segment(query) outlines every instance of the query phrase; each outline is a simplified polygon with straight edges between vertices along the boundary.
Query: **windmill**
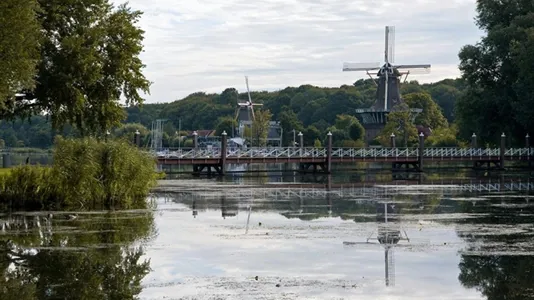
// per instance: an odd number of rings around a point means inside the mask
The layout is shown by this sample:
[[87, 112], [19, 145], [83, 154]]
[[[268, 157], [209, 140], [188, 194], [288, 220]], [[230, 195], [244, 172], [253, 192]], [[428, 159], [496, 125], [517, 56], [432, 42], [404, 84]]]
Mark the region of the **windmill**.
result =
[[241, 102], [237, 103], [238, 107], [236, 111], [236, 119], [238, 124], [239, 136], [243, 136], [245, 126], [246, 127], [251, 127], [253, 122], [255, 118], [254, 110], [254, 106], [263, 106], [263, 104], [257, 104], [252, 102], [249, 86], [248, 78], [249, 77], [245, 76], [245, 81], [246, 83], [248, 100], [245, 102]]
[[[368, 141], [374, 139], [385, 124], [387, 115], [390, 111], [395, 110], [397, 105], [403, 103], [400, 91], [400, 81], [404, 75], [405, 82], [409, 74], [426, 74], [430, 73], [431, 64], [394, 65], [395, 61], [395, 26], [385, 26], [385, 39], [384, 64], [378, 63], [343, 63], [343, 72], [352, 71], [365, 71], [369, 77], [373, 78], [370, 72], [377, 71], [376, 75], [379, 79], [375, 83], [377, 87], [376, 96], [376, 100], [373, 106], [368, 109], [357, 109], [356, 111], [366, 130], [369, 130], [367, 137]], [[413, 110], [412, 112], [417, 113], [421, 112], [421, 110]]]
[[245, 102], [236, 103], [238, 104], [238, 108], [236, 112], [236, 119], [240, 122], [251, 122], [253, 121], [255, 117], [254, 112], [254, 106], [263, 106], [263, 104], [257, 104], [252, 102], [252, 100], [249, 87], [248, 78], [249, 77], [245, 76], [245, 81], [246, 83], [248, 100]]

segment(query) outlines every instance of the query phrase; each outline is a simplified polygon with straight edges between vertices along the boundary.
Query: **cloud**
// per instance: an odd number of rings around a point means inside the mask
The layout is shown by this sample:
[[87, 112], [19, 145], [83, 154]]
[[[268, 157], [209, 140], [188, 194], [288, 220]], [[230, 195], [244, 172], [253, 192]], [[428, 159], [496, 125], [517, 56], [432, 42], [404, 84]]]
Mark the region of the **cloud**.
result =
[[375, 1], [361, 0], [328, 1], [324, 0], [262, 0], [256, 1], [232, 0], [221, 1], [129, 0], [130, 7], [144, 12], [140, 25], [145, 31], [145, 51], [141, 56], [147, 67], [144, 74], [154, 83], [146, 102], [166, 102], [181, 98], [196, 91], [219, 92], [228, 87], [235, 87], [242, 92], [245, 88], [243, 76], [248, 74], [252, 90], [275, 90], [303, 84], [311, 84], [321, 86], [339, 86], [367, 76], [361, 73], [342, 73], [341, 68], [343, 61], [366, 62], [382, 62], [384, 43], [384, 25], [396, 25], [396, 63], [432, 63], [433, 73], [412, 78], [424, 82], [430, 82], [449, 77], [459, 76], [457, 53], [463, 45], [477, 42], [481, 34], [474, 24], [475, 0], [451, 0], [447, 1], [425, 0], [406, 1], [396, 0]]

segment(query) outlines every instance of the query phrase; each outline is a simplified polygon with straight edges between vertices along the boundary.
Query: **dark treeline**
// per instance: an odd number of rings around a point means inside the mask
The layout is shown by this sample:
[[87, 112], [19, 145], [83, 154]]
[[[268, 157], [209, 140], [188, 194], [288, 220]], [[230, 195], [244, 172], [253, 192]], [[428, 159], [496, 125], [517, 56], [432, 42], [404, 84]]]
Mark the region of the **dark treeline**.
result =
[[[285, 141], [292, 139], [292, 129], [300, 130], [312, 141], [324, 133], [330, 127], [335, 125], [336, 117], [341, 114], [355, 115], [355, 109], [370, 107], [375, 100], [376, 85], [369, 79], [356, 81], [353, 85], [345, 85], [338, 88], [324, 88], [308, 85], [297, 87], [290, 87], [274, 92], [252, 92], [253, 102], [265, 104], [262, 109], [268, 109], [273, 115], [273, 120], [281, 121]], [[237, 102], [245, 99], [246, 95], [233, 88], [229, 88], [218, 94], [194, 93], [180, 100], [168, 103], [146, 104], [127, 108], [127, 117], [125, 123], [136, 123], [123, 128], [137, 128], [147, 136], [153, 120], [166, 118], [164, 141], [168, 145], [172, 144], [172, 137], [180, 128], [184, 131], [204, 129], [216, 129], [219, 133], [234, 121]], [[9, 147], [29, 147], [44, 148], [52, 146], [53, 128], [44, 116], [34, 116], [28, 121], [18, 120], [14, 122], [4, 121], [0, 123], [0, 146]], [[454, 122], [454, 103], [463, 94], [464, 86], [461, 79], [448, 79], [430, 84], [419, 84], [416, 80], [400, 85], [404, 95], [421, 92], [428, 93], [439, 106], [443, 114], [450, 123]], [[63, 131], [54, 133], [69, 136], [78, 134], [68, 125]], [[122, 130], [115, 130], [113, 134], [122, 135]]]

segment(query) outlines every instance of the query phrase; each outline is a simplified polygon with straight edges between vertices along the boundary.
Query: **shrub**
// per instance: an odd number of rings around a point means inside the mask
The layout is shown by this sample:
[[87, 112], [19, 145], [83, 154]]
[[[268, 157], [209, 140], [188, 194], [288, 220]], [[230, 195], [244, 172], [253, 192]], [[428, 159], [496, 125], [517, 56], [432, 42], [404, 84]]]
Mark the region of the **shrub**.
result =
[[14, 168], [11, 173], [0, 176], [0, 203], [15, 207], [33, 209], [41, 208], [68, 209], [88, 209], [103, 208], [107, 209], [116, 208], [127, 209], [147, 207], [146, 197], [158, 178], [155, 166], [155, 159], [148, 153], [141, 151], [124, 140], [101, 142], [93, 138], [77, 139], [69, 139], [57, 138], [53, 154], [54, 162], [51, 168], [25, 166]]
[[27, 166], [12, 168], [10, 172], [0, 174], [0, 202], [2, 206], [14, 209], [22, 209], [37, 210], [46, 207], [53, 208], [56, 201], [60, 196], [55, 186], [51, 181], [53, 177], [51, 167]]

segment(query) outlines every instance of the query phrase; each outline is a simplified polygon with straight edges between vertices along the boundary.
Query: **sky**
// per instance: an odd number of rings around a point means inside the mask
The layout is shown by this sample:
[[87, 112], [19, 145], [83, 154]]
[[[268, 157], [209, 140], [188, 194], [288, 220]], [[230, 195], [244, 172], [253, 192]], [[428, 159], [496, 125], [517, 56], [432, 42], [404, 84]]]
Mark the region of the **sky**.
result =
[[[342, 72], [343, 62], [383, 62], [384, 42], [384, 26], [396, 26], [395, 62], [399, 64], [432, 64], [431, 74], [413, 76], [409, 78], [421, 82], [432, 82], [460, 76], [457, 53], [463, 45], [476, 43], [482, 34], [474, 24], [476, 0], [414, 0], [410, 1], [398, 0], [258, 0], [254, 1], [234, 0], [129, 0], [130, 7], [144, 12], [139, 25], [145, 31], [144, 50], [141, 57], [146, 66], [145, 75], [152, 83], [150, 95], [146, 95], [146, 103], [167, 102], [177, 100], [195, 92], [219, 93], [230, 86], [242, 92], [246, 91], [244, 76], [249, 76], [250, 90], [279, 90], [289, 86], [309, 84], [325, 87], [333, 87], [351, 83], [367, 76], [364, 72]], [[123, 1], [113, 0], [117, 4]]]

